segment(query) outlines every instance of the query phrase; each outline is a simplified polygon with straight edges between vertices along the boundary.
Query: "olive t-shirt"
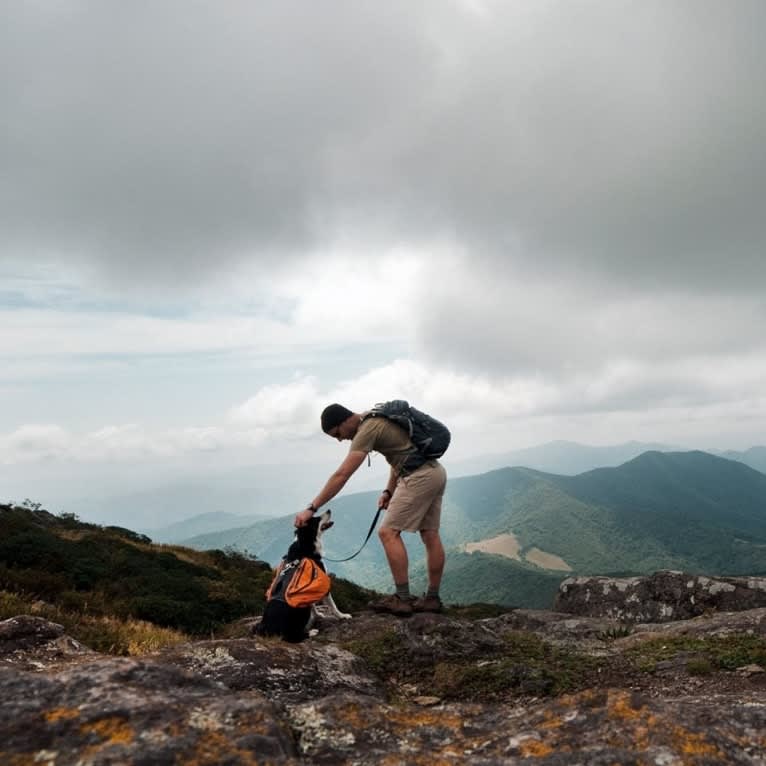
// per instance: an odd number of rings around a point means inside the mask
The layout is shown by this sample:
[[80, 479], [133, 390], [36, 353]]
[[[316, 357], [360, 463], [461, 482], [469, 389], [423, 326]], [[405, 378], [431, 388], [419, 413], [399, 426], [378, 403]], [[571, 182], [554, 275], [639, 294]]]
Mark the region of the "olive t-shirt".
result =
[[361, 451], [367, 453], [374, 451], [381, 453], [392, 467], [398, 472], [408, 456], [417, 451], [405, 430], [384, 417], [371, 417], [362, 421], [350, 445], [350, 451]]

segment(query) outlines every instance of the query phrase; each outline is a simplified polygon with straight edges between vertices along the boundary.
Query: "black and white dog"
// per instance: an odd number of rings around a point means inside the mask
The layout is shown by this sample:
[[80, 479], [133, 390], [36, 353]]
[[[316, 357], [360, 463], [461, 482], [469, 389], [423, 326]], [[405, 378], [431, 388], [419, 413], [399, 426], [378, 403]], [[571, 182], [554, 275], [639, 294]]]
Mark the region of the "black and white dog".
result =
[[[289, 642], [300, 642], [309, 636], [309, 631], [316, 617], [316, 605], [301, 607], [290, 606], [283, 598], [270, 597], [266, 604], [263, 616], [254, 631], [256, 635], [267, 636], [279, 636]], [[330, 509], [319, 515], [313, 517], [305, 526], [296, 528], [294, 540], [276, 571], [271, 591], [284, 568], [305, 558], [312, 559], [323, 571], [321, 538], [323, 533], [332, 526]], [[340, 612], [330, 592], [319, 602], [328, 608], [336, 618], [350, 619], [352, 615]]]

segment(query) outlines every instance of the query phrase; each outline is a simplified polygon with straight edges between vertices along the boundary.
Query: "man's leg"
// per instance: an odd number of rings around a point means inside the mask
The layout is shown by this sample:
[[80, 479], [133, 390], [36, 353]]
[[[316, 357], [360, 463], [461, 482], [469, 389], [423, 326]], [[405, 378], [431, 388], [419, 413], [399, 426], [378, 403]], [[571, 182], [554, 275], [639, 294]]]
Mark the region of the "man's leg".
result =
[[401, 531], [387, 527], [380, 527], [378, 534], [383, 546], [393, 578], [395, 585], [400, 585], [408, 582], [408, 556], [406, 548], [401, 538]]
[[400, 616], [409, 616], [413, 611], [409, 594], [408, 571], [408, 557], [406, 548], [401, 538], [401, 530], [385, 526], [380, 528], [378, 534], [383, 546], [394, 581], [397, 592], [371, 603], [370, 607], [375, 611], [392, 613]]
[[420, 535], [426, 549], [429, 588], [438, 591], [441, 581], [444, 569], [445, 561], [445, 555], [438, 528], [433, 530], [421, 530]]

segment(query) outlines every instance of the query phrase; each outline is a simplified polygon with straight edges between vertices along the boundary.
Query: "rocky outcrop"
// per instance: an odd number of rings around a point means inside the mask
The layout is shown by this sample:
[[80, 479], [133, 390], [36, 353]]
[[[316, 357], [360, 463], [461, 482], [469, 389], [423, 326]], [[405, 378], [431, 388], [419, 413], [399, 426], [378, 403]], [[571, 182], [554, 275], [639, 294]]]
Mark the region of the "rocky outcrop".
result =
[[[626, 626], [620, 619], [534, 610], [514, 610], [497, 617], [472, 621], [444, 615], [418, 614], [406, 620], [363, 612], [344, 622], [325, 620], [317, 637], [298, 646], [252, 636], [183, 644], [143, 658], [111, 657], [93, 653], [65, 636], [62, 627], [26, 616], [0, 622], [0, 764], [61, 766], [240, 764], [477, 764], [481, 766], [513, 764], [678, 764], [766, 764], [766, 674], [757, 659], [766, 660], [766, 607], [747, 611], [709, 614], [687, 620]], [[729, 652], [721, 664], [705, 652], [714, 649]]]
[[630, 622], [662, 622], [688, 619], [712, 611], [730, 612], [766, 607], [766, 577], [709, 577], [673, 571], [660, 571], [651, 576], [624, 578], [594, 577], [572, 577], [562, 581], [554, 606], [554, 610], [580, 615], [603, 617]]
[[32, 670], [45, 668], [58, 661], [65, 661], [73, 657], [96, 654], [90, 649], [66, 635], [63, 626], [34, 616], [22, 615], [0, 622], [0, 667], [7, 666]]

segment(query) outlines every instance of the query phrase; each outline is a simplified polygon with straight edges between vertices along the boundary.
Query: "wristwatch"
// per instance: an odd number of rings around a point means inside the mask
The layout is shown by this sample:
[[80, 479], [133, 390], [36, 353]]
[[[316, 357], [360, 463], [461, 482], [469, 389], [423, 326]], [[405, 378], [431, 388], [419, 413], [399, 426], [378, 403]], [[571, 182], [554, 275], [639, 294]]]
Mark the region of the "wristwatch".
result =
[[315, 507], [313, 503], [312, 503], [307, 506], [306, 510], [310, 510], [312, 513], [316, 513], [318, 509]]

